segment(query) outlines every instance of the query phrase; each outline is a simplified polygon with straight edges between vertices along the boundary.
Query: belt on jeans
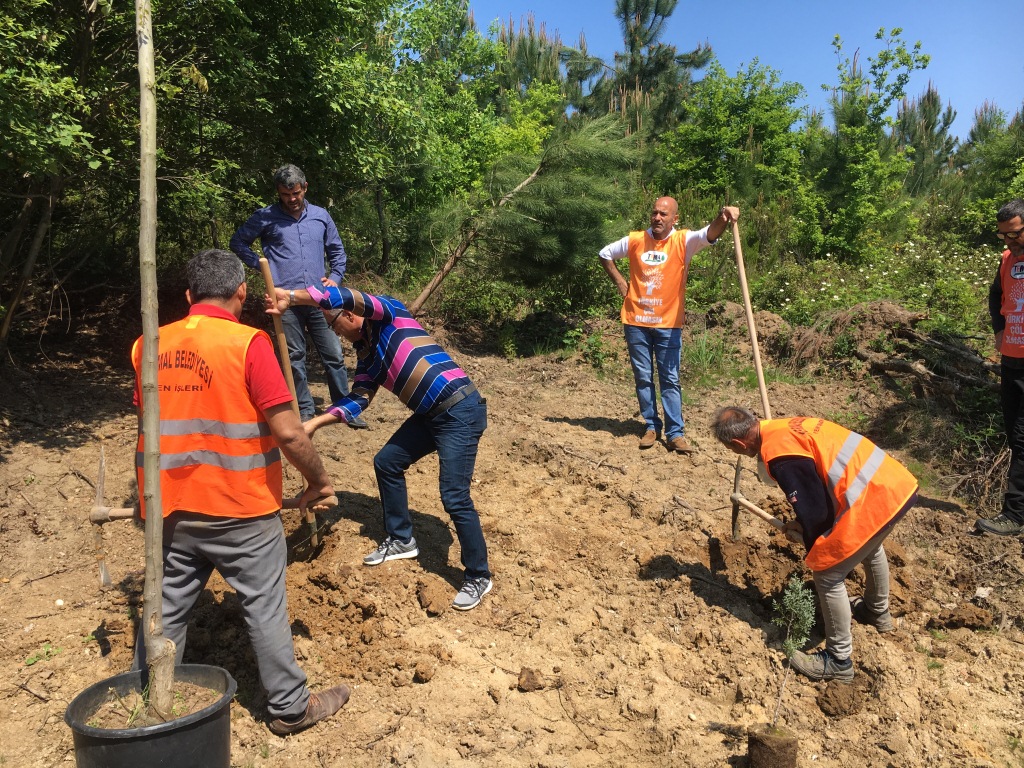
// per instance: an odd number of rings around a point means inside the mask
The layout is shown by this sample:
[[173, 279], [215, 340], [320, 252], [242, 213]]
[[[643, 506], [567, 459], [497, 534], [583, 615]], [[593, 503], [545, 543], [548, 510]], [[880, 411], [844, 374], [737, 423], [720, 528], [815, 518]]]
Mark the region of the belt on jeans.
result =
[[472, 394], [478, 392], [474, 384], [464, 385], [452, 395], [443, 401], [434, 405], [426, 415], [426, 418], [432, 418], [441, 414], [447, 411], [453, 406]]

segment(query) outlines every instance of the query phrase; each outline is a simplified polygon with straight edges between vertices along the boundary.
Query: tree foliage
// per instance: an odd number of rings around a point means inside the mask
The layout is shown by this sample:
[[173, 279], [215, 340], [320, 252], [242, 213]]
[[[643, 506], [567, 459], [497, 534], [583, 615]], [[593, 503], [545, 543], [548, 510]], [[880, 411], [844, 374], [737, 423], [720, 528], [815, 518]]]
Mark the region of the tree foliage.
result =
[[[645, 220], [651, 198], [667, 193], [677, 196], [684, 226], [701, 226], [726, 202], [740, 205], [752, 281], [817, 262], [855, 268], [878, 262], [911, 239], [957, 249], [982, 245], [997, 205], [1024, 190], [1024, 119], [991, 103], [978, 110], [970, 133], [959, 142], [950, 134], [955, 113], [931, 83], [916, 96], [908, 89], [929, 58], [897, 29], [879, 31], [873, 49], [848, 55], [836, 37], [837, 74], [826, 115], [801, 109], [802, 87], [754, 59], [734, 74], [725, 73], [706, 44], [680, 51], [664, 34], [677, 0], [617, 0], [614, 13], [622, 34], [621, 48], [608, 62], [591, 54], [583, 37], [569, 46], [531, 16], [478, 30], [464, 0], [412, 1], [284, 0], [273, 7], [246, 0], [212, 0], [197, 4], [156, 3], [154, 25], [158, 103], [158, 267], [173, 271], [198, 247], [223, 246], [240, 220], [273, 197], [270, 171], [288, 161], [303, 167], [310, 181], [309, 199], [333, 212], [350, 256], [350, 271], [375, 270], [416, 292], [473, 230], [462, 264], [510, 287], [505, 296], [566, 296], [560, 306], [601, 305], [609, 299], [593, 256], [604, 239]], [[20, 320], [35, 324], [52, 297], [105, 284], [122, 293], [136, 247], [138, 226], [137, 103], [134, 21], [130, 8], [102, 0], [77, 6], [64, 0], [12, 0], [0, 26], [0, 109], [6, 130], [0, 170], [7, 195], [0, 197], [0, 347]], [[724, 250], [694, 264], [690, 299], [728, 295], [734, 286]], [[540, 168], [539, 175], [503, 205], [497, 203]]]

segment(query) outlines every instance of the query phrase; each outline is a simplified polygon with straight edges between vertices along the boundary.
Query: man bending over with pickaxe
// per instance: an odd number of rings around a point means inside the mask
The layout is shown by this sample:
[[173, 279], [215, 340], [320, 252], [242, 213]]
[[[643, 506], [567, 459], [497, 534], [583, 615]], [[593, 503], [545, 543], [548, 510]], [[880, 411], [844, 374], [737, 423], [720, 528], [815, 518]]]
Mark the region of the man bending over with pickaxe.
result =
[[[812, 573], [825, 625], [825, 649], [812, 653], [797, 652], [790, 661], [793, 668], [813, 680], [853, 680], [851, 615], [861, 623], [873, 625], [881, 633], [895, 629], [889, 609], [889, 570], [883, 543], [897, 521], [915, 504], [919, 483], [905, 467], [863, 436], [823, 419], [803, 417], [787, 419], [761, 420], [745, 409], [732, 406], [721, 409], [714, 417], [713, 429], [717, 439], [737, 454], [760, 458], [793, 507], [797, 520], [787, 524], [787, 537], [795, 542], [802, 541], [807, 549], [805, 561]], [[845, 584], [846, 576], [861, 562], [865, 566], [866, 588], [864, 598], [850, 602]]]

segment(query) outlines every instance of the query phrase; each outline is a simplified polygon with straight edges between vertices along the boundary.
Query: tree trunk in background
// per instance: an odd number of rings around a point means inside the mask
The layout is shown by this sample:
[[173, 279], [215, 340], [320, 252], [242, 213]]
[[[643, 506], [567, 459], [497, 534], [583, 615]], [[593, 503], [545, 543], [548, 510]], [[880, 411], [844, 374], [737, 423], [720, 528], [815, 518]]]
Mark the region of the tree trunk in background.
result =
[[[22, 267], [17, 286], [7, 304], [7, 310], [0, 327], [0, 366], [5, 358], [14, 316], [21, 299], [32, 277], [38, 257], [50, 228], [53, 209], [60, 194], [63, 182], [62, 177], [54, 177], [51, 184], [51, 188], [46, 207], [39, 223], [28, 254]], [[23, 214], [30, 209], [27, 203], [22, 210]]]
[[4, 238], [3, 243], [0, 247], [0, 281], [3, 280], [21, 242], [22, 236], [33, 212], [34, 202], [34, 197], [29, 193], [24, 202], [14, 225]]
[[381, 251], [380, 274], [386, 274], [390, 265], [391, 253], [391, 242], [388, 229], [385, 209], [383, 195], [380, 185], [377, 185], [375, 192], [375, 204], [378, 220], [381, 238]]
[[[409, 307], [409, 311], [414, 317], [418, 314], [424, 304], [444, 279], [453, 269], [481, 232], [482, 225], [478, 224], [470, 229], [455, 248], [440, 270], [417, 297]], [[542, 161], [530, 175], [504, 196], [493, 207], [498, 208], [506, 205], [522, 190], [535, 181], [545, 167]]]
[[152, 11], [150, 0], [135, 0], [140, 92], [140, 216], [139, 247], [143, 329], [143, 348], [141, 379], [144, 446], [144, 496], [147, 513], [145, 524], [145, 548], [146, 574], [144, 588], [143, 632], [149, 672], [149, 708], [155, 716], [164, 720], [172, 719], [175, 644], [163, 636], [162, 617], [162, 589], [163, 567], [162, 555], [163, 523], [160, 487], [160, 432], [159, 395], [157, 387], [157, 362], [159, 330], [156, 269], [156, 229], [157, 225], [155, 69], [152, 30]]

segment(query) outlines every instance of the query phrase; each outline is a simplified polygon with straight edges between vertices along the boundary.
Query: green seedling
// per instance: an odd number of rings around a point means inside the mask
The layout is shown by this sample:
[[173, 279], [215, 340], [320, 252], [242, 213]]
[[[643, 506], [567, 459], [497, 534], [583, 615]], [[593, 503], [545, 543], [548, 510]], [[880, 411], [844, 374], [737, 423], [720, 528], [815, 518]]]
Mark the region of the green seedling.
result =
[[[813, 594], [804, 588], [802, 579], [796, 574], [792, 574], [783, 592], [781, 601], [773, 600], [772, 608], [776, 615], [772, 619], [772, 623], [785, 629], [785, 636], [782, 647], [787, 659], [791, 659], [794, 654], [807, 643], [815, 618], [814, 601]], [[791, 666], [787, 663], [772, 721], [772, 729], [776, 726]]]
[[31, 666], [43, 660], [49, 659], [62, 652], [62, 648], [52, 646], [48, 641], [40, 650], [26, 658], [24, 662], [25, 666]]

